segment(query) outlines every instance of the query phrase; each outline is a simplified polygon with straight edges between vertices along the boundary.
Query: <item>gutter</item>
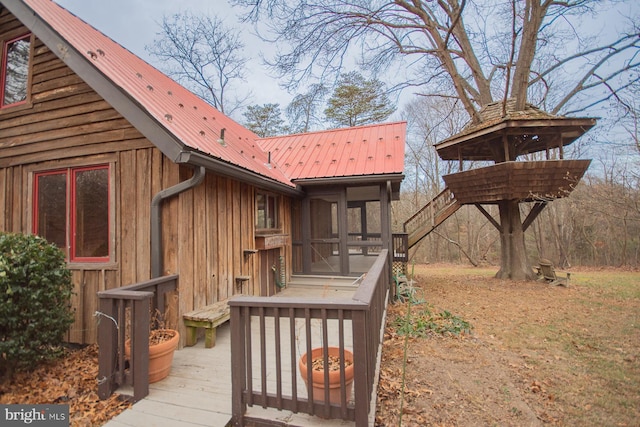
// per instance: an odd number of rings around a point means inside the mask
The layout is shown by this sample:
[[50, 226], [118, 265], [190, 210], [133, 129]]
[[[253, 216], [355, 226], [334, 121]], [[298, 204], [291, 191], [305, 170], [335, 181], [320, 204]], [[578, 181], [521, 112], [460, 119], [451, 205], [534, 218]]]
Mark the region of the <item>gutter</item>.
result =
[[304, 178], [294, 179], [293, 182], [297, 184], [301, 184], [305, 186], [320, 185], [326, 185], [365, 184], [378, 183], [382, 181], [390, 181], [393, 183], [401, 182], [405, 176], [401, 172], [396, 174], [382, 174], [350, 176], [329, 177], [313, 178]]
[[161, 203], [166, 199], [193, 188], [202, 183], [205, 177], [206, 170], [202, 165], [199, 168], [195, 169], [194, 174], [191, 178], [166, 189], [160, 191], [152, 198], [150, 215], [151, 229], [150, 241], [151, 245], [151, 278], [156, 278], [161, 277], [163, 268], [162, 261], [162, 224], [160, 212]]
[[216, 158], [192, 151], [181, 151], [177, 157], [173, 159], [175, 163], [185, 163], [194, 166], [205, 167], [221, 175], [268, 190], [277, 192], [294, 197], [303, 197], [306, 193], [298, 187], [285, 184], [266, 177], [260, 174], [226, 162]]

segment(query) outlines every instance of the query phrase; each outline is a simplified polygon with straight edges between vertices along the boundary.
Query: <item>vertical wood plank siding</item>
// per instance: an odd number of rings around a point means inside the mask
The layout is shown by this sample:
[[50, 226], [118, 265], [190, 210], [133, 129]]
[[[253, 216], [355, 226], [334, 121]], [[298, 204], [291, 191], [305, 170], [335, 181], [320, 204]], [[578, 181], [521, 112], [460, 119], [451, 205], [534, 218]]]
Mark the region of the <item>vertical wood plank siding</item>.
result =
[[[97, 322], [94, 314], [98, 309], [97, 292], [150, 279], [150, 229], [149, 216], [151, 200], [157, 192], [191, 177], [193, 168], [175, 165], [36, 38], [33, 49], [31, 99], [30, 105], [0, 109], [0, 231], [32, 233], [33, 171], [89, 164], [108, 163], [112, 165], [113, 240], [112, 263], [69, 264], [73, 272], [75, 321], [67, 337], [70, 342], [95, 343]], [[254, 186], [216, 175], [209, 171], [203, 184], [162, 203], [163, 275], [176, 274], [180, 276], [179, 303], [180, 313], [227, 298], [237, 293], [254, 294], [260, 289], [258, 278], [259, 255], [244, 256], [243, 249], [254, 249]], [[0, 11], [0, 38], [29, 32], [5, 10]], [[288, 201], [282, 200], [283, 228], [289, 228]], [[235, 276], [247, 275], [252, 278], [240, 288], [235, 284]], [[179, 327], [184, 337], [184, 326]]]

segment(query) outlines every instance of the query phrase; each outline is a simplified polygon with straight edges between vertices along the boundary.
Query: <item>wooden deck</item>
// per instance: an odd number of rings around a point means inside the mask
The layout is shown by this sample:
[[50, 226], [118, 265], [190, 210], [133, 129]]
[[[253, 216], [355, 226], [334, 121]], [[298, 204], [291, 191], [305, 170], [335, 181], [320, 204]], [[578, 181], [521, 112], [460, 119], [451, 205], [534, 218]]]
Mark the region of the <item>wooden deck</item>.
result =
[[[148, 396], [107, 423], [106, 427], [145, 427], [228, 426], [231, 419], [231, 371], [230, 348], [230, 324], [226, 323], [218, 328], [215, 348], [205, 349], [204, 339], [200, 339], [196, 345], [178, 350], [175, 354], [171, 372], [168, 378], [150, 385], [150, 392]], [[354, 426], [356, 423], [337, 420], [327, 420], [302, 414], [294, 414], [288, 411], [265, 410], [259, 407], [249, 407], [246, 415], [302, 426]], [[349, 289], [348, 281], [335, 278], [330, 281], [334, 284], [341, 282], [341, 287], [318, 286], [315, 290], [306, 285], [299, 288], [293, 286], [282, 291], [277, 296], [303, 297], [350, 298], [354, 291]], [[307, 392], [303, 389], [299, 393]]]

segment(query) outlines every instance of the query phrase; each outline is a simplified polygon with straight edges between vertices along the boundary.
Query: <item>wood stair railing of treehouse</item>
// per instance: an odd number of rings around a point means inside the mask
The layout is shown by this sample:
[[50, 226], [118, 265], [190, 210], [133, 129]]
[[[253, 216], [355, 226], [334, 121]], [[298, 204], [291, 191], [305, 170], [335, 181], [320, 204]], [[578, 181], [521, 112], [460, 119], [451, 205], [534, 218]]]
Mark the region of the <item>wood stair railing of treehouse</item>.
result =
[[408, 248], [412, 247], [425, 237], [459, 209], [461, 205], [455, 198], [452, 192], [446, 188], [435, 197], [403, 224], [404, 230], [408, 235]]

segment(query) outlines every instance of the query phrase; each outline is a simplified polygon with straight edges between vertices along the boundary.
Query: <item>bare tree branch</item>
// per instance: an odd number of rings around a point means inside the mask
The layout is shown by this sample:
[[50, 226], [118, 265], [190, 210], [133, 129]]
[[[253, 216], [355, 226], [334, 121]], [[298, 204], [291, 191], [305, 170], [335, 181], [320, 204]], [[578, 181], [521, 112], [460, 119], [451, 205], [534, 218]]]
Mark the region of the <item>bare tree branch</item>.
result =
[[224, 26], [221, 20], [204, 16], [196, 16], [186, 12], [169, 17], [164, 16], [161, 24], [161, 31], [151, 45], [145, 48], [148, 52], [160, 60], [160, 67], [170, 76], [191, 89], [216, 108], [229, 114], [242, 105], [243, 100], [237, 97], [233, 105], [228, 105], [227, 89], [237, 80], [244, 80], [245, 65], [247, 60], [240, 54], [245, 45], [240, 41], [238, 32]]

